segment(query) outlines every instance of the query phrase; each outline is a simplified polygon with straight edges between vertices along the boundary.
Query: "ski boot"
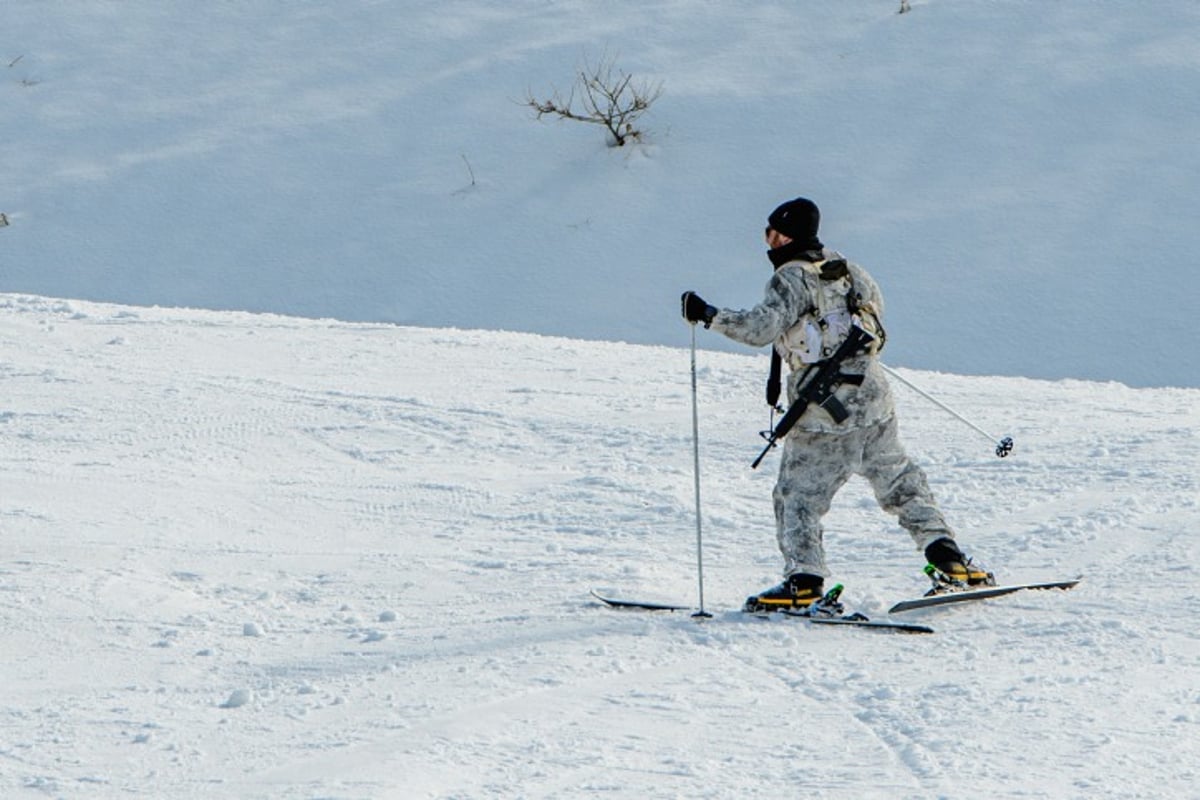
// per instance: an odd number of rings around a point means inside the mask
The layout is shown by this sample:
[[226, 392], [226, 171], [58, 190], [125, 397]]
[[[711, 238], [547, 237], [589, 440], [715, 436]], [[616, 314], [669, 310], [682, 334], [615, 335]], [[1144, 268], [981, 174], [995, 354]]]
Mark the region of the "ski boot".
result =
[[926, 547], [924, 553], [928, 562], [924, 570], [934, 584], [928, 594], [936, 594], [948, 591], [955, 591], [973, 587], [994, 586], [996, 582], [993, 574], [964, 555], [957, 545], [952, 539], [940, 538]]
[[788, 609], [794, 610], [807, 608], [823, 598], [823, 577], [815, 575], [799, 573], [790, 576], [781, 583], [746, 599], [742, 611], [751, 612], [767, 612]]

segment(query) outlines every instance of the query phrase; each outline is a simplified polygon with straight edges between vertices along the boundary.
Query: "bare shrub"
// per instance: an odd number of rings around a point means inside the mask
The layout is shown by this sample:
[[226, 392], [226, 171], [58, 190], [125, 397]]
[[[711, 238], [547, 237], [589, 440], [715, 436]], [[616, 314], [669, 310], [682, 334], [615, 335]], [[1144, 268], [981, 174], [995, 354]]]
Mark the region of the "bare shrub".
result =
[[633, 125], [662, 94], [662, 84], [647, 82], [635, 83], [632, 75], [616, 69], [612, 59], [602, 59], [595, 65], [586, 63], [577, 73], [574, 85], [566, 99], [556, 89], [550, 99], [540, 101], [530, 92], [526, 104], [536, 111], [538, 120], [547, 115], [563, 119], [601, 125], [607, 130], [612, 146], [624, 146], [628, 141], [640, 139], [642, 132]]

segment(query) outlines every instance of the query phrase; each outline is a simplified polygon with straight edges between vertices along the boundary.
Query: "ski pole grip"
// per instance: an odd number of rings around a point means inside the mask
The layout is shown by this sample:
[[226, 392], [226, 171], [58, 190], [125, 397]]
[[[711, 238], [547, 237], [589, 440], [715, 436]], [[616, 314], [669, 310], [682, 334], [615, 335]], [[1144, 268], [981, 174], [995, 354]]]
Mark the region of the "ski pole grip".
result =
[[998, 442], [995, 452], [998, 457], [1003, 458], [1010, 454], [1013, 450], [1014, 446], [1014, 442], [1012, 438], [1006, 436]]

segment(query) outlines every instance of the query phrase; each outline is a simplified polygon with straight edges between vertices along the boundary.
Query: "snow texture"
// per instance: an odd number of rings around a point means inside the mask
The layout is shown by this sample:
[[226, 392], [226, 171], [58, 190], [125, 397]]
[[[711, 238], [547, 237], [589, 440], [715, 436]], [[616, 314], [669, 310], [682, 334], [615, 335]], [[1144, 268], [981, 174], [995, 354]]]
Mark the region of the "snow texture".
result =
[[[1012, 581], [1086, 576], [1071, 593], [1031, 593], [904, 617], [939, 630], [926, 638], [807, 626], [798, 619], [744, 619], [732, 608], [778, 576], [770, 497], [776, 455], [752, 472], [763, 356], [702, 352], [698, 357], [705, 593], [713, 618], [612, 611], [588, 596], [589, 588], [694, 603], [697, 595], [688, 349], [587, 342], [513, 333], [424, 329], [221, 312], [148, 309], [0, 294], [0, 486], [0, 674], [0, 796], [230, 798], [862, 797], [1191, 797], [1200, 774], [1197, 550], [1200, 390], [1129, 388], [1116, 383], [966, 377], [902, 370], [903, 375], [986, 427], [1014, 435], [1016, 452], [997, 460], [988, 441], [905, 388], [895, 390], [906, 438], [964, 545]], [[907, 534], [877, 508], [867, 483], [853, 479], [826, 519], [830, 565], [850, 604], [880, 618], [894, 601], [924, 590], [921, 562]]]

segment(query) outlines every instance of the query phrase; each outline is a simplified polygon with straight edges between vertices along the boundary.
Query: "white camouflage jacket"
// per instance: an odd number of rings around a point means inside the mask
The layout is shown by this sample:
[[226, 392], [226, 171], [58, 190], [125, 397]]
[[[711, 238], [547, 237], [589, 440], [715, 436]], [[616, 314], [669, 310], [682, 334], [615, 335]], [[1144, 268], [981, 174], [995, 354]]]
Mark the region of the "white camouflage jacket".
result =
[[[787, 381], [789, 404], [794, 400], [805, 369], [788, 343], [793, 338], [797, 326], [811, 319], [817, 308], [816, 287], [804, 261], [792, 261], [777, 269], [766, 286], [764, 300], [750, 310], [721, 309], [714, 318], [711, 327], [731, 339], [755, 347], [773, 344], [793, 370]], [[861, 386], [844, 384], [834, 393], [849, 413], [849, 418], [839, 425], [820, 407], [811, 404], [793, 430], [798, 431], [838, 433], [868, 427], [890, 419], [894, 414], [894, 405], [886, 378], [874, 354], [864, 353], [843, 361], [842, 373], [865, 375]], [[859, 305], [872, 303], [879, 318], [883, 313], [883, 299], [878, 286], [870, 274], [859, 265], [848, 262], [853, 288], [859, 296]], [[841, 257], [827, 249], [824, 254], [827, 259]]]

